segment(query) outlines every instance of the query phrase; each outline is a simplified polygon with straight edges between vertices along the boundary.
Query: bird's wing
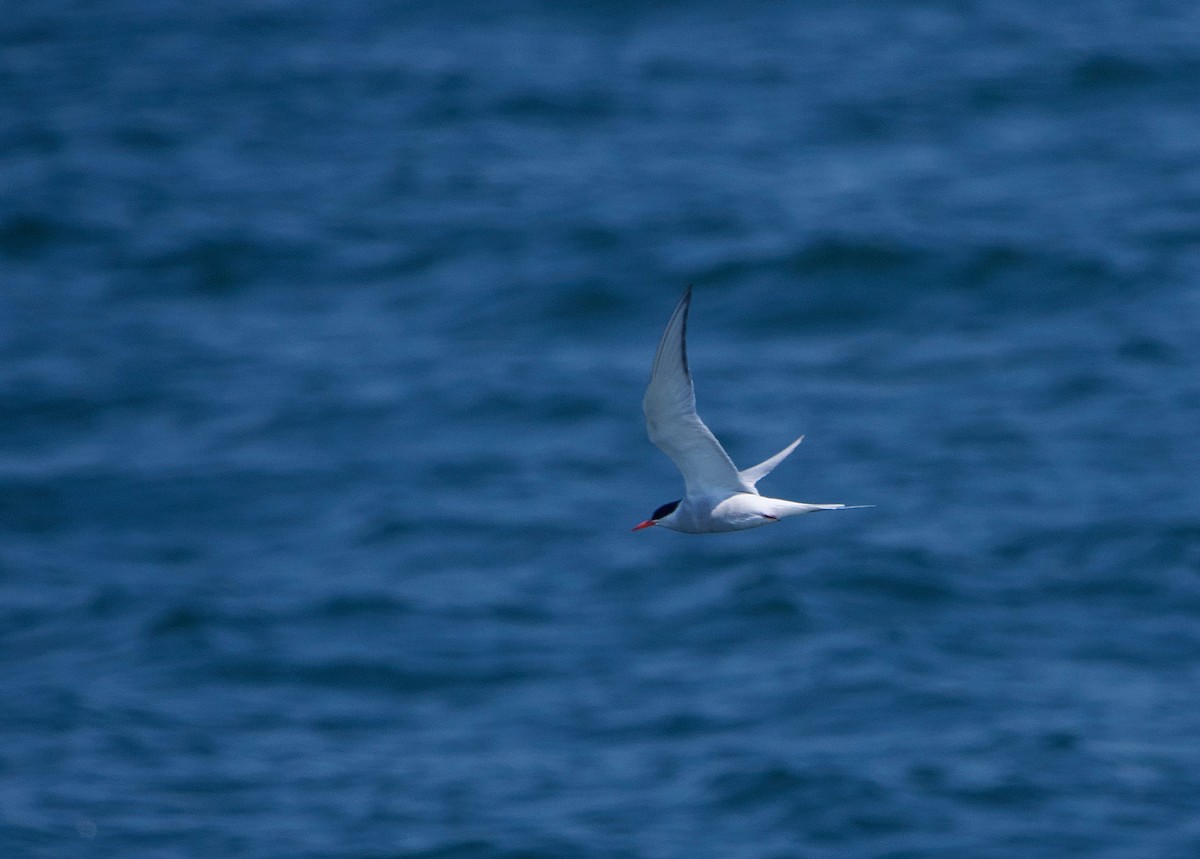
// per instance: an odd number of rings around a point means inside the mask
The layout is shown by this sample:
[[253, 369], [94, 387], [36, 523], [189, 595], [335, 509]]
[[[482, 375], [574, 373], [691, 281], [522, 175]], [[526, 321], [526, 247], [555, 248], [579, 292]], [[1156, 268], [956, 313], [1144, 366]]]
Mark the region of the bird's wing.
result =
[[801, 436], [778, 453], [766, 460], [754, 466], [740, 471], [739, 475], [743, 482], [753, 485], [767, 475], [795, 449], [803, 440], [805, 436]]
[[643, 406], [650, 440], [672, 459], [683, 475], [688, 496], [719, 492], [746, 492], [757, 494], [752, 484], [743, 480], [730, 458], [696, 412], [694, 391], [686, 356], [686, 325], [692, 290], [690, 286], [669, 320], [655, 355], [650, 381], [644, 397]]

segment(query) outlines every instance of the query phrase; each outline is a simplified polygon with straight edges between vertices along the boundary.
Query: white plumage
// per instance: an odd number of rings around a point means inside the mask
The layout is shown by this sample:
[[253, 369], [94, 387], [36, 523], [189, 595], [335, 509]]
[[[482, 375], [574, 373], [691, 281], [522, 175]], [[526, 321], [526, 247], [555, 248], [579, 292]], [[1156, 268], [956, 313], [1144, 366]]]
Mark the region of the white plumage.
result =
[[851, 509], [842, 504], [807, 504], [760, 496], [755, 484], [773, 470], [803, 439], [802, 435], [777, 454], [755, 466], [740, 471], [696, 412], [694, 389], [686, 356], [686, 329], [692, 291], [689, 287], [669, 320], [657, 350], [643, 404], [649, 439], [674, 461], [685, 481], [685, 498], [659, 507], [652, 516], [632, 530], [658, 525], [686, 533], [711, 533], [746, 529], [768, 524], [784, 517], [821, 510]]

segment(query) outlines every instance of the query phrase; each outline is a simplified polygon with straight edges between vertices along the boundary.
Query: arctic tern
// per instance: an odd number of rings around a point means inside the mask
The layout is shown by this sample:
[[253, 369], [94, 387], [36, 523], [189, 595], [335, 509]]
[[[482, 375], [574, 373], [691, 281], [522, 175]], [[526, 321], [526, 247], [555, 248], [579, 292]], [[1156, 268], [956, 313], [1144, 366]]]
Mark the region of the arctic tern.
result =
[[805, 437], [799, 437], [781, 451], [758, 465], [740, 471], [696, 412], [694, 389], [686, 356], [686, 328], [692, 290], [689, 286], [666, 326], [653, 361], [651, 377], [642, 403], [650, 440], [673, 460], [685, 480], [685, 497], [658, 507], [648, 519], [633, 527], [634, 531], [655, 526], [693, 534], [725, 532], [753, 528], [775, 522], [785, 517], [823, 510], [852, 509], [843, 504], [808, 504], [760, 496], [755, 485], [789, 455]]

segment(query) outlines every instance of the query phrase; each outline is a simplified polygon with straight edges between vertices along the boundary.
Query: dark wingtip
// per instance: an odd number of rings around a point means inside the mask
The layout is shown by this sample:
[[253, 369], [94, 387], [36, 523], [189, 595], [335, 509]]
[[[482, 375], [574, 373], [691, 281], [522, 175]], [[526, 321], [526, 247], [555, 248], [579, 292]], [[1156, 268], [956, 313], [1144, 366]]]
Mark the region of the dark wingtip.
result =
[[686, 345], [688, 316], [692, 294], [692, 284], [689, 283], [686, 288], [684, 296], [682, 300], [683, 308], [683, 315], [681, 329], [681, 355], [684, 374], [690, 378], [690, 371], [688, 362]]

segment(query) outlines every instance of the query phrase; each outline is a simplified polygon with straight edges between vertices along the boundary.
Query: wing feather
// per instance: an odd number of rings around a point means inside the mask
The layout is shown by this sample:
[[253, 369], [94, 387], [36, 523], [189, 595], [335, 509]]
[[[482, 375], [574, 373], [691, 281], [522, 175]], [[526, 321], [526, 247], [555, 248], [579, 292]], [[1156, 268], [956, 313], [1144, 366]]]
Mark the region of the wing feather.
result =
[[754, 466], [740, 471], [740, 478], [746, 483], [753, 485], [767, 475], [795, 449], [803, 440], [805, 436], [801, 436], [778, 453], [764, 461]]
[[673, 313], [661, 338], [653, 363], [650, 381], [644, 397], [643, 404], [649, 439], [673, 461], [682, 473], [688, 496], [717, 492], [744, 492], [758, 494], [753, 485], [742, 478], [728, 455], [696, 412], [694, 390], [686, 355], [686, 328], [692, 290], [690, 286]]

